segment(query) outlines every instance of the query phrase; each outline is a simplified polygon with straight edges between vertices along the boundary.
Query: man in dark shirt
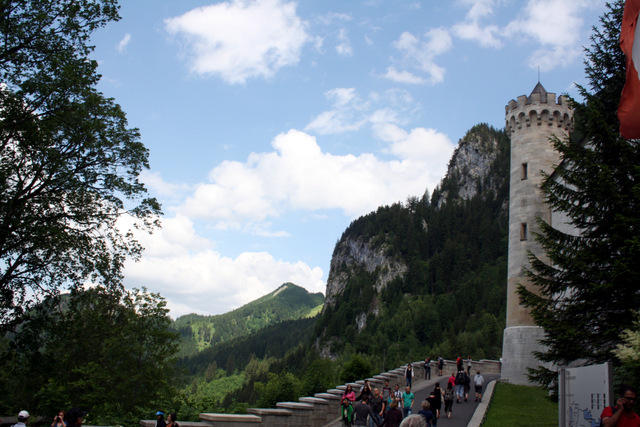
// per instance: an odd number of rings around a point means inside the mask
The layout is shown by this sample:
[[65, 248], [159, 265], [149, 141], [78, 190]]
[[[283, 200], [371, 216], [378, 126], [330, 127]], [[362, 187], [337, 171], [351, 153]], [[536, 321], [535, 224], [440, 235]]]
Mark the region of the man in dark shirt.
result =
[[379, 389], [375, 388], [373, 391], [373, 396], [370, 400], [370, 406], [375, 416], [370, 417], [369, 423], [369, 427], [373, 427], [376, 420], [378, 424], [381, 424], [383, 420], [384, 409], [386, 404], [380, 395]]
[[[374, 413], [368, 403], [369, 397], [363, 397], [362, 401], [355, 405], [354, 412], [355, 417], [354, 424], [356, 426], [367, 426], [367, 415], [374, 419]], [[379, 426], [381, 424], [375, 419], [376, 426]]]

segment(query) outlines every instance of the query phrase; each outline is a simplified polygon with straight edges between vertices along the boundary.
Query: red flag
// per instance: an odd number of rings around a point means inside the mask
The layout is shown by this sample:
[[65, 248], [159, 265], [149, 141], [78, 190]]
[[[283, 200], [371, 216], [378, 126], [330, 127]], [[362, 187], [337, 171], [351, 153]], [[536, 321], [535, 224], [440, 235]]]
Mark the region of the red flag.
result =
[[618, 112], [618, 116], [620, 123], [620, 132], [625, 139], [636, 139], [640, 138], [640, 75], [637, 70], [640, 69], [640, 32], [638, 26], [638, 18], [640, 11], [640, 0], [626, 0], [621, 30], [620, 43], [621, 50], [626, 54], [626, 81], [621, 96]]

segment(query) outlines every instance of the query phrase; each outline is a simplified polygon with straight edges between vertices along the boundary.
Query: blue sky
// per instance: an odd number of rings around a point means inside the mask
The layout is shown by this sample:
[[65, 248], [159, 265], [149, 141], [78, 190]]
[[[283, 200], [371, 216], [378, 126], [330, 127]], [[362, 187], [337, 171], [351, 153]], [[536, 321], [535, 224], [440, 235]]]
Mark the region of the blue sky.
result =
[[125, 283], [128, 287], [145, 287], [166, 297], [173, 318], [188, 313], [219, 314], [243, 305], [290, 281], [315, 292], [324, 292], [333, 248], [350, 221], [383, 205], [419, 196], [437, 185], [458, 142], [473, 125], [483, 122], [503, 129], [505, 104], [511, 99], [530, 93], [539, 78], [549, 92], [576, 94], [574, 83], [584, 84], [583, 46], [588, 46], [591, 29], [605, 9], [604, 1], [584, 0], [321, 1], [243, 0], [220, 2], [188, 0], [123, 0], [120, 20], [98, 31], [92, 39], [101, 77], [100, 90], [122, 106], [132, 127], [138, 127], [150, 155], [150, 170], [144, 173], [143, 180], [163, 205], [162, 230], [137, 237], [147, 249], [139, 262], [126, 264]]

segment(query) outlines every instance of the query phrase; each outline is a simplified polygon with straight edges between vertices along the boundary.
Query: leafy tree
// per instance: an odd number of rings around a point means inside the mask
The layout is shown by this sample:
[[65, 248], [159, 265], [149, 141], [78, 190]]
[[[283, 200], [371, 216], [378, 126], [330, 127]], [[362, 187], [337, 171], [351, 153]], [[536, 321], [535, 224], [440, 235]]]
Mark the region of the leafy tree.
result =
[[622, 341], [619, 343], [614, 351], [616, 358], [621, 362], [621, 366], [616, 371], [616, 378], [620, 383], [631, 384], [637, 388], [640, 383], [640, 320], [636, 320], [630, 327], [622, 332]]
[[[584, 103], [575, 103], [575, 131], [572, 138], [551, 140], [561, 156], [562, 163], [551, 176], [546, 176], [542, 185], [548, 205], [554, 210], [566, 213], [572, 225], [581, 231], [579, 235], [568, 234], [541, 221], [541, 232], [538, 238], [544, 249], [544, 258], [530, 254], [531, 267], [526, 273], [540, 292], [533, 293], [520, 286], [521, 302], [530, 309], [536, 323], [544, 328], [546, 350], [536, 355], [541, 361], [565, 364], [578, 360], [582, 363], [600, 362], [612, 359], [612, 350], [623, 340], [621, 332], [634, 322], [634, 312], [640, 305], [638, 286], [640, 278], [640, 146], [637, 140], [625, 140], [619, 135], [616, 111], [624, 79], [624, 57], [618, 46], [624, 1], [618, 0], [608, 5], [608, 10], [600, 20], [602, 26], [593, 29], [592, 46], [586, 50], [586, 72], [590, 88], [579, 87]], [[549, 379], [548, 373], [542, 367], [531, 376], [544, 384]]]
[[256, 390], [259, 395], [258, 406], [266, 408], [275, 407], [276, 403], [286, 401], [295, 401], [298, 399], [300, 390], [300, 382], [291, 372], [285, 372], [279, 375], [274, 373], [268, 373], [268, 380], [266, 384], [258, 382], [255, 384]]
[[371, 376], [373, 370], [370, 362], [362, 354], [354, 353], [347, 362], [345, 362], [340, 373], [340, 380], [346, 383], [364, 379]]
[[173, 357], [177, 349], [178, 335], [169, 329], [171, 323], [165, 301], [159, 295], [138, 290], [116, 292], [100, 287], [75, 291], [70, 296], [64, 295], [59, 304], [52, 298], [28, 313], [20, 327], [20, 332], [1, 354], [2, 388], [3, 401], [13, 413], [21, 407], [29, 407], [34, 413], [53, 414], [61, 408], [79, 406], [90, 410], [92, 423], [107, 424], [129, 422], [134, 424], [161, 403], [173, 396], [174, 390], [175, 361]]
[[75, 287], [88, 280], [112, 287], [120, 286], [122, 266], [126, 257], [139, 255], [141, 248], [129, 232], [121, 233], [115, 222], [125, 214], [130, 215], [140, 227], [149, 228], [161, 209], [155, 199], [145, 197], [146, 189], [138, 179], [140, 171], [148, 167], [148, 152], [141, 142], [138, 130], [129, 128], [121, 107], [97, 91], [97, 62], [88, 58], [93, 48], [87, 44], [93, 30], [119, 19], [117, 0], [5, 0], [0, 3], [0, 188], [0, 330], [7, 329], [28, 307], [34, 298], [54, 294], [63, 286]]

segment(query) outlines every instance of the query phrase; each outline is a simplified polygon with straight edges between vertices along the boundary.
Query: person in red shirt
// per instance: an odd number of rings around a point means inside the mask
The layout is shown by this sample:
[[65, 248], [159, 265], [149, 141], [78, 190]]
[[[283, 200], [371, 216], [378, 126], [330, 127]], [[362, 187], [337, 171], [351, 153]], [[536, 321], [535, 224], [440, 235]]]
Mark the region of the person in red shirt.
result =
[[616, 402], [616, 407], [606, 407], [603, 411], [601, 415], [602, 426], [607, 427], [640, 427], [640, 416], [633, 412], [633, 407], [636, 397], [636, 393], [634, 389], [627, 385], [621, 386], [621, 397]]

